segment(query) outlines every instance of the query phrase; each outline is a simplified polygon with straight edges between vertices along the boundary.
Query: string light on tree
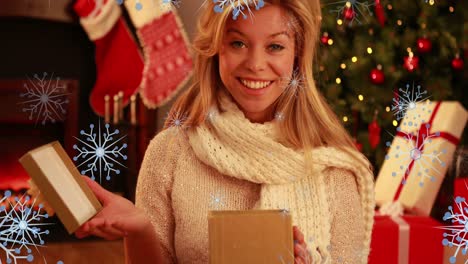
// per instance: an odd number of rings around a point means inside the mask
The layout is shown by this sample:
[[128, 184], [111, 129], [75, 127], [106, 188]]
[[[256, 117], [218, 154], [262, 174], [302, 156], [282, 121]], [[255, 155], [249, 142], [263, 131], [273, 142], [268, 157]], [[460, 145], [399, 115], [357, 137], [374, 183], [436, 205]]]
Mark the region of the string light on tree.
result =
[[408, 56], [405, 56], [404, 58], [404, 62], [403, 66], [410, 72], [412, 72], [417, 69], [418, 69], [419, 65], [419, 58], [413, 54], [413, 53], [409, 47], [408, 50]]

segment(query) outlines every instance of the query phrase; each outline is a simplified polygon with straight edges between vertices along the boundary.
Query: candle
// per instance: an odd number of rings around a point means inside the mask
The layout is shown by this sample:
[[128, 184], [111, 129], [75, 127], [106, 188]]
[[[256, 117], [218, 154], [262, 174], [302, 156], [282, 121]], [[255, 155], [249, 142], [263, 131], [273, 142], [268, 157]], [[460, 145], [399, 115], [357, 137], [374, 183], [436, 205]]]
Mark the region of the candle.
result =
[[113, 122], [114, 124], [118, 124], [119, 120], [119, 97], [118, 95], [114, 95], [113, 97], [114, 103]]
[[119, 91], [118, 93], [119, 101], [119, 120], [123, 120], [124, 118], [124, 114], [123, 99], [124, 95], [123, 91]]
[[105, 118], [105, 122], [106, 124], [110, 123], [110, 97], [109, 95], [105, 95], [104, 99], [105, 101], [105, 115], [104, 113]]
[[132, 125], [136, 125], [136, 95], [132, 95], [130, 98], [130, 113], [131, 123]]

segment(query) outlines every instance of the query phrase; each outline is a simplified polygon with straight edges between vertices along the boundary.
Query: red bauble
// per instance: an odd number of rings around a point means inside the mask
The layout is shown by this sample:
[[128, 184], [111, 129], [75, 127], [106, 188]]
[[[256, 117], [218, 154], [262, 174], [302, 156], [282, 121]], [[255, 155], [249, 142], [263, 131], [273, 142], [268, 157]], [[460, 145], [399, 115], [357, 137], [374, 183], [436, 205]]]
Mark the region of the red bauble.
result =
[[356, 148], [357, 148], [359, 152], [362, 152], [363, 148], [363, 144], [357, 141], [354, 142]]
[[410, 72], [414, 71], [415, 70], [419, 67], [419, 59], [418, 57], [413, 55], [414, 56], [408, 56], [404, 57], [404, 62], [403, 66]]
[[383, 72], [381, 69], [381, 67], [379, 67], [375, 69], [372, 69], [369, 76], [371, 80], [371, 82], [377, 85], [383, 84], [385, 80], [385, 77]]
[[375, 11], [377, 19], [382, 27], [385, 25], [386, 18], [385, 15], [384, 8], [383, 8], [381, 3], [380, 0], [375, 0]]
[[355, 15], [355, 13], [352, 8], [346, 7], [343, 12], [343, 15], [346, 20], [353, 20]]
[[419, 38], [417, 41], [417, 47], [419, 52], [422, 53], [426, 53], [430, 51], [431, 51], [432, 47], [432, 43], [431, 42], [428, 38], [424, 37], [423, 38]]
[[378, 145], [380, 143], [380, 139], [381, 129], [376, 120], [375, 118], [374, 121], [370, 123], [368, 127], [369, 137], [369, 142], [372, 149], [375, 149]]
[[325, 32], [322, 36], [320, 40], [321, 40], [321, 43], [325, 45], [329, 45], [328, 42], [330, 38], [327, 32]]
[[464, 66], [464, 61], [458, 56], [456, 56], [452, 61], [452, 68], [455, 70], [462, 70]]

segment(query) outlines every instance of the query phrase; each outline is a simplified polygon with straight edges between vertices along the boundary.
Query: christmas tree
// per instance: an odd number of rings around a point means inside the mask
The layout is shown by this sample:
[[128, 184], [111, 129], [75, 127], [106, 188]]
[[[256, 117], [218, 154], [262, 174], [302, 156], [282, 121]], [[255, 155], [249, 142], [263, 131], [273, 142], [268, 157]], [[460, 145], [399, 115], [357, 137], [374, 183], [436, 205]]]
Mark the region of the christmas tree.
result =
[[[381, 165], [387, 149], [386, 142], [391, 140], [405, 107], [412, 107], [407, 105], [401, 109], [402, 103], [410, 98], [418, 101], [428, 99], [432, 101], [447, 100], [459, 100], [467, 109], [468, 97], [463, 95], [464, 86], [464, 58], [467, 54], [463, 36], [466, 35], [464, 15], [468, 12], [461, 1], [427, 1], [421, 0], [409, 1], [405, 0], [387, 1], [383, 0], [367, 1], [342, 1], [330, 0], [322, 2], [322, 29], [318, 65], [316, 65], [316, 81], [328, 101], [342, 120], [348, 130], [356, 139], [356, 143], [362, 147], [362, 151], [374, 164], [377, 170]], [[465, 135], [462, 140], [466, 141]]]

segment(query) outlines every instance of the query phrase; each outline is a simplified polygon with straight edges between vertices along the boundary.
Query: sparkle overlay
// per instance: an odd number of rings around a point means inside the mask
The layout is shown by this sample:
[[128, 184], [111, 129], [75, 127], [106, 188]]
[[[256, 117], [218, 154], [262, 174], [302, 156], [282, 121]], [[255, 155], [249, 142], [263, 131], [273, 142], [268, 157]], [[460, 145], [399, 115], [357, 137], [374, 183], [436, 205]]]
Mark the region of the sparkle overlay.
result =
[[81, 170], [81, 174], [86, 175], [89, 171], [92, 180], [96, 180], [96, 175], [98, 175], [100, 183], [102, 183], [102, 177], [104, 173], [106, 180], [110, 180], [113, 173], [120, 174], [120, 170], [115, 168], [114, 169], [115, 164], [125, 167], [119, 160], [122, 159], [127, 161], [127, 156], [122, 153], [122, 150], [127, 148], [127, 144], [125, 143], [119, 146], [120, 142], [125, 136], [122, 136], [118, 138], [114, 138], [119, 134], [118, 128], [111, 133], [109, 124], [105, 124], [105, 132], [101, 133], [101, 124], [98, 125], [98, 133], [94, 132], [94, 124], [90, 124], [90, 131], [86, 132], [83, 130], [79, 131], [81, 135], [85, 136], [85, 141], [75, 137], [80, 143], [81, 147], [75, 144], [72, 148], [78, 150], [79, 154], [73, 158], [74, 161], [83, 160], [77, 167], [85, 165], [86, 169]]
[[466, 199], [458, 196], [455, 199], [457, 210], [454, 211], [452, 206], [449, 206], [448, 209], [443, 218], [444, 221], [451, 221], [452, 225], [441, 227], [440, 228], [448, 231], [444, 232], [443, 236], [442, 245], [450, 247], [456, 247], [456, 250], [453, 256], [450, 255], [449, 262], [454, 264], [459, 256], [466, 259], [465, 264], [468, 263], [468, 254], [467, 256], [468, 248], [468, 204], [466, 201]]
[[215, 108], [213, 107], [209, 109], [206, 115], [205, 119], [211, 122], [215, 121], [216, 117], [217, 119], [218, 114], [218, 110]]
[[20, 97], [25, 99], [20, 104], [26, 105], [21, 110], [29, 113], [29, 120], [33, 120], [34, 116], [36, 116], [36, 124], [40, 119], [43, 126], [48, 122], [54, 123], [58, 120], [63, 120], [66, 113], [65, 105], [69, 103], [67, 96], [67, 90], [65, 85], [61, 84], [59, 77], [54, 78], [53, 74], [48, 78], [48, 73], [44, 72], [41, 78], [35, 73], [32, 79], [28, 77], [29, 82], [24, 84], [26, 92], [20, 94]]
[[218, 194], [210, 194], [210, 204], [209, 206], [210, 210], [218, 210], [222, 209], [225, 205], [223, 202], [223, 198], [222, 195]]
[[292, 90], [292, 93], [296, 95], [300, 92], [305, 89], [306, 85], [306, 79], [304, 75], [297, 69], [295, 69], [292, 74], [291, 76], [286, 77], [282, 78], [282, 84], [286, 83], [285, 89], [288, 90]]
[[363, 22], [359, 19], [361, 16], [365, 18], [366, 13], [372, 16], [372, 11], [371, 13], [370, 7], [374, 5], [374, 3], [368, 3], [367, 1], [349, 0], [341, 0], [343, 1], [338, 1], [326, 4], [329, 5], [337, 5], [339, 6], [334, 9], [330, 10], [331, 13], [336, 13], [337, 15], [337, 19], [345, 13], [349, 8], [352, 12], [352, 18], [349, 23], [350, 27], [352, 25], [354, 21], [356, 21], [360, 24]]
[[26, 205], [30, 200], [29, 196], [18, 198], [17, 196], [12, 200], [16, 201], [12, 204], [10, 200], [11, 195], [11, 191], [6, 191], [0, 200], [0, 204], [5, 204], [8, 202], [10, 208], [8, 211], [5, 205], [0, 206], [0, 250], [4, 250], [6, 257], [6, 263], [12, 263], [16, 264], [18, 260], [26, 260], [31, 263], [34, 259], [31, 247], [34, 247], [38, 252], [38, 246], [44, 246], [44, 241], [41, 236], [49, 234], [49, 230], [42, 230], [40, 226], [51, 225], [50, 223], [40, 223], [44, 218], [48, 218], [48, 215], [41, 212], [43, 207], [40, 203], [38, 211], [33, 210], [36, 200], [34, 200], [30, 208]]
[[[440, 175], [440, 173], [435, 166], [438, 162], [443, 168], [447, 165], [440, 159], [440, 155], [446, 154], [446, 150], [439, 151], [438, 145], [432, 143], [433, 138], [440, 136], [439, 132], [432, 135], [429, 134], [430, 125], [427, 124], [419, 130], [425, 129], [425, 131], [419, 131], [416, 136], [409, 134], [403, 132], [405, 142], [404, 144], [396, 145], [396, 147], [391, 149], [390, 153], [386, 155], [385, 159], [387, 160], [393, 158], [398, 159], [402, 159], [401, 165], [396, 171], [392, 172], [392, 176], [395, 177], [401, 173], [405, 174], [402, 181], [402, 185], [406, 184], [407, 176], [411, 170], [410, 165], [414, 160], [414, 165], [419, 172], [416, 176], [420, 177], [419, 187], [424, 187], [425, 178], [435, 182], [435, 176], [431, 175], [431, 170]], [[386, 142], [387, 147], [390, 147], [391, 142]], [[418, 148], [417, 142], [421, 142]], [[397, 131], [401, 132], [400, 126]]]
[[284, 120], [284, 114], [281, 112], [276, 112], [275, 115], [275, 120], [278, 120], [276, 121], [280, 122]]
[[[422, 98], [428, 93], [424, 90], [421, 91], [421, 86], [417, 85], [415, 90], [414, 82], [411, 89], [409, 84], [406, 85], [406, 89], [398, 88], [401, 95], [397, 95], [396, 98], [393, 98], [393, 104], [391, 109], [396, 117], [397, 120], [400, 120], [407, 116], [407, 113], [417, 108], [419, 102], [428, 99], [429, 97]], [[418, 118], [416, 115], [414, 119]]]
[[254, 9], [258, 10], [263, 7], [265, 3], [264, 2], [263, 0], [213, 0], [214, 5], [215, 3], [214, 12], [217, 13], [222, 13], [224, 9], [224, 8], [229, 6], [233, 9], [232, 14], [232, 16], [233, 20], [237, 20], [240, 14], [245, 20], [249, 16], [247, 15], [253, 16], [253, 13], [251, 8], [256, 8]]
[[[176, 131], [184, 130], [190, 127], [187, 123], [187, 114], [181, 114], [177, 112], [169, 112], [166, 117], [166, 121], [168, 125], [168, 127], [173, 127], [178, 129], [174, 130]], [[212, 111], [211, 116], [211, 118], [215, 116], [215, 115]]]

